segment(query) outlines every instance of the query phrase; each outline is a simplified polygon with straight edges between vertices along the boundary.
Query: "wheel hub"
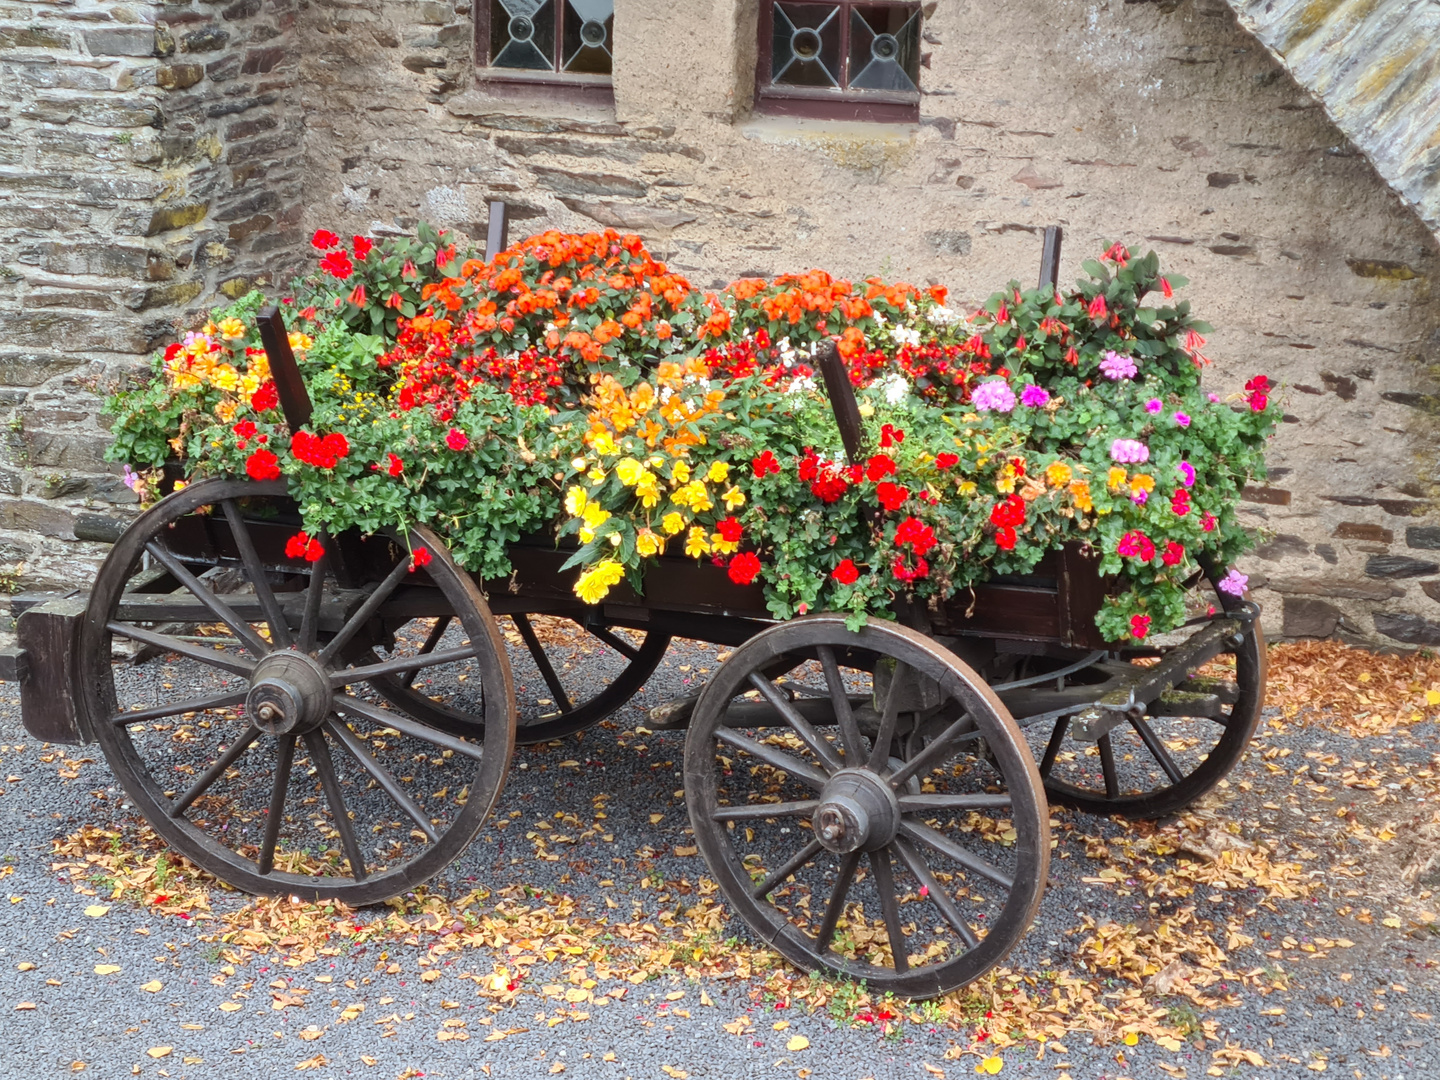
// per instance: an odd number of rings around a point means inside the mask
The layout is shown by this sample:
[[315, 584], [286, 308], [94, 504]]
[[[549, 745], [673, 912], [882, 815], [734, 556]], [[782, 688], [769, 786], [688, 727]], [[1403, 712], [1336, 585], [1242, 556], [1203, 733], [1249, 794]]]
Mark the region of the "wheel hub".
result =
[[257, 664], [246, 701], [247, 715], [257, 729], [274, 736], [290, 733], [302, 734], [319, 726], [329, 712], [333, 696], [325, 670], [310, 657], [293, 650], [272, 652]]
[[900, 823], [900, 812], [896, 796], [884, 778], [866, 769], [846, 769], [835, 773], [826, 784], [812, 819], [812, 826], [816, 838], [826, 849], [841, 854], [882, 849], [895, 838]]

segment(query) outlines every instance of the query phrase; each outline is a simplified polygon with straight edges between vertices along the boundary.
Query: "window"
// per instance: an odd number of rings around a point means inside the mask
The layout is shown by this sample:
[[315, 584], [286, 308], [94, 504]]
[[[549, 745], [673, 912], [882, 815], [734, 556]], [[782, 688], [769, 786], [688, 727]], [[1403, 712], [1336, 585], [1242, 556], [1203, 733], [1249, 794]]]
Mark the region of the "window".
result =
[[847, 1], [812, 3], [766, 0], [760, 6], [759, 51], [757, 66], [757, 108], [766, 112], [837, 119], [916, 121], [919, 115], [919, 71], [922, 64], [920, 3], [900, 2], [883, 3]]
[[532, 94], [538, 89], [552, 96], [607, 102], [614, 99], [611, 88], [613, 17], [614, 0], [479, 0], [477, 4], [476, 33], [477, 75], [493, 90], [515, 89]]

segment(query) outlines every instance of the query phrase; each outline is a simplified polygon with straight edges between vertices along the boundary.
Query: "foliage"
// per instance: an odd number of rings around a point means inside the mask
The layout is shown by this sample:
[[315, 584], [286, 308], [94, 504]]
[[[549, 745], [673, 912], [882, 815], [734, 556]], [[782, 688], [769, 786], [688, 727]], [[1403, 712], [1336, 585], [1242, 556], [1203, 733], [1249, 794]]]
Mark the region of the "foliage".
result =
[[[155, 381], [112, 398], [118, 459], [153, 467], [171, 455], [186, 457], [191, 472], [288, 478], [310, 533], [423, 522], [440, 528], [462, 565], [494, 577], [508, 570], [505, 544], [543, 529], [576, 546], [568, 565], [581, 567], [576, 594], [594, 604], [624, 579], [641, 591], [645, 565], [663, 555], [711, 559], [739, 585], [759, 583], [777, 619], [822, 609], [845, 611], [855, 625], [906, 597], [937, 604], [990, 575], [1026, 573], [1059, 544], [1089, 544], [1114, 582], [1098, 625], [1108, 639], [1145, 638], [1185, 619], [1185, 584], [1200, 566], [1227, 567], [1247, 542], [1233, 512], [1243, 483], [1263, 473], [1262, 447], [1279, 413], [1261, 376], [1227, 402], [1200, 389], [1206, 325], [1195, 320], [1152, 254], [1133, 260], [1120, 244], [1085, 265], [1086, 275], [1071, 292], [1010, 286], [968, 318], [945, 307], [946, 293], [872, 279], [856, 286], [818, 270], [701, 294], [649, 254], [636, 237], [547, 233], [522, 241], [489, 263], [456, 257], [439, 234], [344, 247], [323, 231], [316, 239], [326, 273], [297, 286], [295, 347], [316, 409], [308, 431], [286, 429], [252, 327], [259, 296], [247, 297], [156, 359]], [[867, 452], [847, 462], [829, 404], [815, 377], [815, 348], [835, 339], [864, 417]], [[1232, 572], [1223, 587], [1241, 593], [1244, 578]]]

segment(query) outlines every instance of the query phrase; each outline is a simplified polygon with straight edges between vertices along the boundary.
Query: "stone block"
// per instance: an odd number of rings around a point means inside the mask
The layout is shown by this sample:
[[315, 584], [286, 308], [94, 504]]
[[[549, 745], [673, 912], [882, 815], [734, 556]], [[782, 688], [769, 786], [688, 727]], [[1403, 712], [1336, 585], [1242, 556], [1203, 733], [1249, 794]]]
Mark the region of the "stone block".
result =
[[1266, 561], [1275, 561], [1287, 557], [1308, 554], [1310, 549], [1308, 543], [1301, 537], [1289, 534], [1279, 534], [1272, 539], [1256, 547], [1254, 554], [1259, 558]]
[[1417, 615], [1406, 613], [1377, 612], [1373, 618], [1376, 631], [1384, 635], [1405, 643], [1423, 646], [1431, 646], [1440, 645], [1440, 624], [1425, 619]]
[[18, 499], [0, 502], [0, 528], [37, 533], [41, 535], [73, 540], [74, 516], [61, 508], [44, 503]]
[[145, 237], [154, 236], [160, 233], [195, 225], [203, 221], [209, 209], [209, 204], [203, 202], [155, 209], [144, 232]]
[[1429, 580], [1421, 583], [1421, 588], [1424, 593], [1433, 600], [1440, 602], [1440, 580]]
[[22, 435], [27, 450], [28, 464], [34, 467], [48, 467], [75, 470], [109, 468], [102, 457], [109, 440], [97, 436], [68, 432], [57, 432], [44, 429], [25, 430]]
[[1348, 258], [1345, 261], [1353, 273], [1357, 276], [1395, 281], [1410, 280], [1424, 276], [1404, 262], [1391, 260]]
[[191, 53], [210, 52], [217, 51], [225, 47], [231, 38], [229, 32], [219, 27], [212, 26], [199, 29], [186, 34], [180, 39], [180, 46], [183, 51]]
[[83, 31], [83, 38], [90, 53], [95, 56], [129, 56], [140, 57], [153, 55], [156, 51], [156, 32], [151, 26], [116, 26]]
[[1406, 542], [1408, 547], [1413, 548], [1436, 550], [1440, 550], [1440, 527], [1434, 526], [1414, 526], [1406, 528]]
[[19, 352], [0, 352], [0, 386], [11, 387], [31, 387], [38, 386], [57, 376], [63, 375], [80, 366], [82, 362], [79, 358], [53, 353]]
[[240, 121], [231, 125], [226, 129], [225, 136], [228, 141], [236, 141], [246, 139], [263, 132], [276, 129], [280, 122], [278, 116], [270, 115]]
[[1363, 579], [1334, 576], [1307, 575], [1303, 576], [1272, 578], [1267, 587], [1283, 595], [1303, 595], [1376, 601], [1381, 601], [1404, 595], [1405, 589], [1386, 581], [1367, 581]]
[[611, 228], [641, 231], [671, 229], [696, 220], [698, 216], [689, 212], [673, 211], [637, 204], [627, 204], [562, 197], [561, 202], [574, 211]]
[[235, 223], [229, 226], [228, 239], [238, 241], [242, 241], [269, 228], [276, 221], [271, 215], [261, 214], [241, 222]]
[[447, 65], [447, 59], [443, 54], [433, 53], [429, 54], [421, 53], [415, 53], [402, 58], [401, 65], [406, 69], [416, 73], [423, 74], [431, 70], [443, 68]]
[[286, 58], [286, 49], [281, 46], [271, 46], [259, 49], [253, 49], [247, 52], [241, 70], [241, 74], [263, 74], [271, 71]]
[[1440, 563], [1404, 556], [1378, 555], [1367, 559], [1365, 570], [1367, 576], [1392, 579], [1424, 576], [1440, 572]]
[[215, 221], [227, 223], [251, 217], [258, 213], [278, 210], [280, 206], [280, 197], [273, 191], [265, 190], [239, 200], [227, 206], [217, 209], [213, 215]]
[[1341, 611], [1333, 605], [1317, 598], [1287, 597], [1283, 600], [1283, 634], [1287, 637], [1304, 637], [1325, 638], [1331, 636], [1343, 617]]
[[614, 174], [584, 171], [579, 172], [543, 166], [534, 166], [531, 170], [540, 184], [559, 194], [578, 197], [601, 196], [642, 197], [648, 190], [647, 185], [632, 178]]
[[1291, 493], [1287, 490], [1275, 488], [1268, 486], [1246, 485], [1242, 491], [1241, 497], [1243, 501], [1272, 505], [1289, 506], [1291, 501]]
[[1392, 530], [1374, 524], [1350, 522], [1341, 522], [1331, 533], [1335, 538], [1388, 544], [1394, 542], [1394, 535]]
[[183, 63], [162, 65], [156, 69], [155, 82], [160, 88], [168, 90], [183, 90], [197, 84], [204, 78], [205, 70], [203, 66], [198, 64]]
[[69, 34], [57, 28], [32, 25], [27, 27], [9, 26], [0, 26], [0, 50], [8, 50], [18, 48], [34, 48], [52, 50], [67, 50], [72, 48], [72, 40]]
[[1400, 516], [1411, 517], [1423, 515], [1432, 509], [1432, 504], [1428, 501], [1412, 499], [1377, 499], [1376, 504], [1385, 512], [1393, 516]]
[[957, 230], [943, 229], [928, 231], [924, 235], [926, 242], [938, 253], [948, 255], [969, 256], [972, 250], [972, 237], [970, 233]]
[[228, 21], [234, 21], [251, 18], [262, 10], [262, 0], [236, 0], [221, 11], [221, 17]]
[[145, 271], [147, 251], [142, 247], [101, 243], [71, 243], [50, 241], [21, 250], [18, 260], [23, 265], [34, 265], [47, 272], [61, 275], [82, 274], [118, 277], [138, 277]]
[[184, 305], [195, 299], [203, 292], [204, 286], [203, 282], [177, 282], [134, 291], [125, 299], [125, 306], [135, 311], [144, 311], [161, 307]]

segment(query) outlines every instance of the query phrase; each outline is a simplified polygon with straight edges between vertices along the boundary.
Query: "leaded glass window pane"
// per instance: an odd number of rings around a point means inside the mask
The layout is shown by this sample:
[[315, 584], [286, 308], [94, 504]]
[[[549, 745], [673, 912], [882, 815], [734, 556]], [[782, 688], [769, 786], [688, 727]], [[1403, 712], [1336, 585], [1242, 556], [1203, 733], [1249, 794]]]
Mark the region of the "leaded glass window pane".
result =
[[613, 27], [613, 0], [568, 0], [563, 39], [563, 70], [594, 74], [610, 74], [612, 70], [611, 44]]
[[920, 56], [920, 12], [890, 5], [851, 8], [849, 72], [849, 88], [860, 89], [911, 92], [918, 91]]
[[840, 7], [835, 5], [776, 2], [774, 6], [774, 40], [772, 56], [773, 82], [778, 85], [786, 85], [839, 88], [841, 84], [841, 31], [843, 24]]
[[491, 0], [491, 67], [546, 71], [554, 71], [554, 17], [552, 0]]

